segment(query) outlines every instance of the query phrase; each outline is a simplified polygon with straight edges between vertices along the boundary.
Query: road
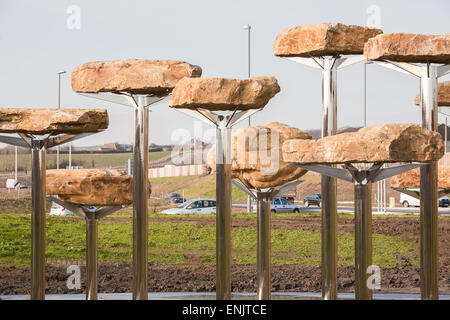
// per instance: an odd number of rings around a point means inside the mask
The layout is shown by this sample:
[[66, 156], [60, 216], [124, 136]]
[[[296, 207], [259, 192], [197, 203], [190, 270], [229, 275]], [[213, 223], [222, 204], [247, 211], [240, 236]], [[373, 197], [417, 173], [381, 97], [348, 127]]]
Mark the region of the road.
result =
[[[411, 207], [407, 208], [401, 207], [388, 208], [386, 213], [377, 213], [377, 207], [372, 207], [372, 214], [389, 214], [398, 215], [413, 214], [420, 215], [420, 207]], [[316, 206], [312, 207], [304, 207], [300, 205], [300, 213], [321, 213], [321, 208]], [[352, 213], [350, 214], [354, 214], [354, 206], [337, 206], [338, 212]], [[442, 208], [440, 206], [438, 211], [440, 215], [450, 216], [450, 207]], [[233, 204], [233, 207], [240, 208], [246, 208], [246, 205], [238, 204]]]

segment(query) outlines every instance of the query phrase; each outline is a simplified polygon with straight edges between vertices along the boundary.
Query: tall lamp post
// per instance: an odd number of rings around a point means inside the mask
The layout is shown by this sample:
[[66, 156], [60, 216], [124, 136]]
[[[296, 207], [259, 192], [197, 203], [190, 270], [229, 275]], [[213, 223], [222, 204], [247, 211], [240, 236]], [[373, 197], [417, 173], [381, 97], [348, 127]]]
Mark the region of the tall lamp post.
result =
[[[248, 59], [248, 77], [249, 79], [251, 74], [250, 63], [250, 40], [251, 26], [248, 24], [244, 26], [243, 29], [248, 31], [248, 43], [247, 47]], [[252, 199], [248, 194], [247, 199], [247, 212], [251, 212], [251, 207]], [[251, 125], [250, 116], [248, 118], [248, 123], [249, 127]]]
[[[60, 109], [60, 89], [61, 75], [66, 73], [65, 69], [60, 71], [58, 71], [58, 105], [58, 109]], [[58, 144], [57, 149], [57, 169], [59, 169], [60, 157], [60, 147]]]

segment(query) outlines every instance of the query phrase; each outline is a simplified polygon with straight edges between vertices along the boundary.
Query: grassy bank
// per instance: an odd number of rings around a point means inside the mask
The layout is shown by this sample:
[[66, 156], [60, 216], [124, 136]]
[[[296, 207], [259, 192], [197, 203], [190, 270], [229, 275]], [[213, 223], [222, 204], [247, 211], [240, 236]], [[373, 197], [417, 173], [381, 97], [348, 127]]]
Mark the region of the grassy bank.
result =
[[[163, 222], [152, 222], [149, 226], [149, 260], [155, 262], [182, 263], [215, 263], [215, 225], [200, 225], [190, 222], [172, 222], [168, 219]], [[320, 231], [311, 231], [275, 229], [272, 232], [272, 264], [320, 265]], [[47, 246], [46, 255], [48, 260], [85, 260], [85, 223], [81, 221], [60, 217], [47, 217]], [[0, 264], [21, 266], [30, 265], [30, 216], [18, 214], [13, 215], [4, 214], [0, 216]], [[100, 221], [99, 226], [99, 263], [114, 263], [125, 262], [132, 263], [132, 225], [129, 219], [122, 221]], [[414, 266], [418, 266], [418, 250], [414, 244], [406, 241], [407, 234], [397, 236], [373, 235], [373, 263], [381, 267], [391, 267], [395, 265], [397, 256], [408, 257]], [[233, 260], [239, 264], [256, 264], [256, 228], [243, 227], [233, 230]], [[354, 253], [354, 241], [353, 234], [341, 232], [338, 235], [338, 244], [339, 266], [353, 265]], [[124, 217], [130, 214], [117, 214], [112, 217]], [[233, 215], [237, 218], [245, 215]]]
[[[132, 153], [95, 153], [93, 154], [72, 154], [72, 165], [81, 166], [85, 168], [104, 168], [121, 166], [125, 167], [127, 159], [132, 159]], [[15, 154], [0, 154], [0, 172], [14, 171], [14, 166], [15, 162], [14, 158]], [[18, 154], [18, 171], [31, 170], [31, 154]], [[170, 154], [170, 152], [149, 152], [149, 161], [153, 161]], [[46, 160], [48, 168], [56, 167], [56, 154], [47, 154]], [[60, 163], [68, 163], [69, 158], [69, 154], [60, 154]]]

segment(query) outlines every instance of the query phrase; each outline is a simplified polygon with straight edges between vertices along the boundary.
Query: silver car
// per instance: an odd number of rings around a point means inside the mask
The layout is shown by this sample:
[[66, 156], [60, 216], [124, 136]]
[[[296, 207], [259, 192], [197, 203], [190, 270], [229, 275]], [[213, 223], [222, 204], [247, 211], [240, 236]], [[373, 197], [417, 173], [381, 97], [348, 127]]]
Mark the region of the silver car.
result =
[[[273, 198], [270, 205], [270, 209], [272, 213], [299, 213], [300, 211], [300, 207], [294, 204], [283, 198], [279, 197], [274, 197], [276, 198]], [[254, 205], [254, 209], [256, 212], [256, 205]]]
[[160, 213], [165, 214], [216, 214], [216, 199], [192, 199], [194, 200], [189, 200], [185, 202], [177, 207], [169, 209], [164, 210]]

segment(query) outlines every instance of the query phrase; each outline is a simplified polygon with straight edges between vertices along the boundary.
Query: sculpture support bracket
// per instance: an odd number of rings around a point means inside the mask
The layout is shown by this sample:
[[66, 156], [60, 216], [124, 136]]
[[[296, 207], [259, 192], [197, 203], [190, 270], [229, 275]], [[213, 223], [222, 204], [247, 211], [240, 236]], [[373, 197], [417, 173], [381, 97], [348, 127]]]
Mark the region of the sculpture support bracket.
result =
[[0, 142], [31, 149], [32, 153], [32, 217], [31, 221], [32, 229], [31, 252], [31, 300], [45, 300], [45, 279], [44, 275], [45, 259], [45, 207], [46, 155], [46, 149], [68, 142], [76, 140], [84, 137], [92, 133], [80, 134], [63, 134], [55, 136], [48, 135], [41, 137], [23, 133], [19, 133], [20, 138], [0, 135]]
[[[437, 222], [438, 214], [437, 201], [439, 193], [437, 187], [438, 163], [434, 161], [420, 168], [420, 199], [421, 205], [420, 209], [421, 213], [420, 241], [421, 271], [421, 298], [425, 300], [438, 300], [438, 267]], [[421, 67], [410, 63], [400, 63], [387, 60], [384, 60], [382, 66], [391, 67], [398, 71], [405, 71], [415, 76], [420, 78], [420, 101], [422, 116], [422, 127], [432, 131], [437, 131], [438, 125], [438, 107], [437, 98], [438, 78], [450, 73], [450, 65], [441, 65], [429, 63]]]
[[133, 213], [133, 275], [132, 296], [134, 300], [148, 300], [148, 196], [148, 154], [149, 146], [148, 133], [149, 107], [153, 104], [160, 102], [167, 98], [171, 94], [167, 92], [161, 95], [145, 94], [133, 94], [126, 92], [121, 92], [111, 93], [80, 93], [81, 95], [131, 107], [134, 109], [134, 135], [133, 158], [133, 194], [134, 198]]
[[199, 107], [195, 109], [175, 108], [175, 109], [194, 118], [216, 127], [216, 300], [227, 300], [231, 299], [231, 209], [232, 205], [231, 192], [231, 127], [235, 124], [250, 116], [261, 109], [253, 109], [240, 111], [236, 108], [232, 111], [227, 112], [225, 115], [216, 113], [206, 109]]
[[257, 201], [257, 298], [260, 300], [267, 300], [271, 298], [271, 226], [270, 222], [271, 218], [271, 210], [270, 203], [273, 198], [294, 187], [294, 188], [304, 180], [298, 180], [273, 188], [268, 188], [263, 190], [259, 189], [249, 189], [242, 183], [236, 179], [232, 179], [232, 183], [238, 188]]
[[66, 208], [85, 219], [86, 225], [86, 300], [97, 300], [98, 296], [98, 280], [97, 276], [98, 262], [98, 258], [97, 254], [98, 250], [98, 220], [121, 209], [123, 206], [107, 206], [99, 209], [81, 205], [77, 205], [66, 202], [53, 196], [48, 196], [48, 199]]
[[[327, 176], [322, 176], [321, 179], [322, 207], [321, 235], [322, 251], [321, 257], [322, 273], [322, 297], [325, 299], [337, 299], [337, 235], [336, 231], [337, 209], [336, 180]], [[320, 69], [322, 73], [322, 138], [328, 136], [337, 134], [337, 74], [339, 70], [359, 62], [364, 61], [364, 55], [355, 55], [343, 56], [339, 55], [303, 58], [297, 57], [283, 57], [286, 59], [307, 65], [314, 68]]]
[[354, 183], [354, 190], [355, 198], [354, 202], [355, 222], [355, 299], [372, 300], [372, 291], [367, 286], [367, 279], [370, 274], [368, 269], [372, 264], [372, 244], [371, 217], [372, 213], [371, 200], [371, 186], [372, 182], [379, 181], [412, 169], [426, 165], [425, 163], [413, 163], [387, 168], [381, 168], [382, 163], [375, 163], [367, 170], [362, 170], [358, 169], [351, 164], [344, 164], [345, 168], [335, 168], [324, 165], [309, 165], [295, 164], [296, 166], [328, 176]]

